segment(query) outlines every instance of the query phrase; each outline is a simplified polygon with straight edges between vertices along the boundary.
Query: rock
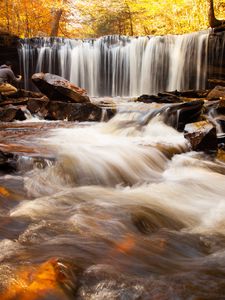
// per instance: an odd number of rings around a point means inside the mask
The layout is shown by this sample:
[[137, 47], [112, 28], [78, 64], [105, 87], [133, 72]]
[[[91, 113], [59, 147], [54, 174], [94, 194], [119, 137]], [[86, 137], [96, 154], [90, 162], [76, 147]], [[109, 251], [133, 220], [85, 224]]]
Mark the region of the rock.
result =
[[214, 87], [219, 85], [220, 86], [225, 86], [225, 80], [217, 79], [208, 79], [208, 84], [209, 82], [210, 86]]
[[30, 112], [32, 114], [36, 114], [40, 112], [43, 117], [46, 116], [47, 112], [47, 110], [45, 109], [49, 101], [50, 100], [40, 99], [41, 98], [33, 99], [35, 98], [31, 99], [27, 102], [27, 108]]
[[166, 112], [165, 121], [168, 125], [172, 126], [178, 130], [183, 130], [186, 124], [198, 121], [201, 115], [204, 102], [205, 101], [199, 100], [195, 100], [197, 101], [192, 101], [179, 104], [174, 104], [167, 108]]
[[224, 165], [225, 161], [225, 153], [224, 149], [219, 149], [217, 153], [216, 159], [217, 159], [223, 162]]
[[15, 105], [13, 106], [19, 105], [23, 105], [27, 104], [27, 103], [29, 99], [30, 98], [26, 98], [22, 97], [24, 98], [9, 98], [4, 100], [0, 102], [0, 107], [3, 107], [9, 105]]
[[210, 113], [214, 115], [220, 114], [224, 115], [225, 113], [225, 99], [223, 100], [215, 100], [207, 101], [204, 105], [205, 108], [207, 113]]
[[224, 148], [225, 142], [225, 134], [223, 133], [219, 133], [221, 134], [217, 134], [217, 140], [219, 149], [220, 148]]
[[161, 103], [177, 103], [182, 102], [178, 96], [167, 93], [159, 93], [158, 96], [154, 95], [145, 95], [145, 94], [138, 97], [136, 101], [138, 102], [149, 103], [154, 103], [152, 102]]
[[49, 102], [46, 106], [48, 113], [46, 117], [46, 119], [51, 120], [59, 120], [78, 121], [100, 121], [101, 119], [102, 113], [102, 109], [99, 107], [91, 103], [70, 103], [55, 101], [49, 101]]
[[167, 92], [169, 94], [175, 95], [179, 97], [190, 98], [205, 98], [207, 95], [209, 91], [207, 90], [191, 90], [183, 91], [179, 91], [175, 90], [177, 91]]
[[40, 91], [44, 94], [51, 100], [78, 103], [86, 103], [90, 102], [90, 101], [85, 90], [76, 86], [67, 80], [59, 76], [48, 73], [37, 73], [32, 76], [32, 80], [34, 84], [38, 87]]
[[6, 107], [8, 108], [4, 108], [0, 109], [0, 121], [5, 122], [10, 122], [14, 120], [18, 120], [22, 121], [27, 119], [26, 118], [24, 112], [19, 108], [13, 107]]
[[157, 94], [159, 95], [145, 95], [145, 94], [139, 97], [136, 101], [140, 102], [149, 103], [155, 102], [158, 103], [181, 103], [187, 101], [193, 100], [192, 101], [195, 99], [206, 98], [207, 95], [209, 91], [207, 90], [196, 90], [180, 91], [182, 92], [175, 90], [177, 91], [165, 92], [161, 92]]
[[184, 129], [184, 136], [190, 143], [193, 151], [203, 151], [207, 152], [212, 151], [216, 151], [217, 149], [217, 140], [216, 129], [214, 125], [208, 121], [201, 121], [196, 123], [186, 124], [186, 125]]
[[16, 92], [6, 96], [7, 99], [14, 98], [14, 99], [21, 98], [48, 98], [45, 95], [39, 92], [35, 92], [22, 89], [18, 89]]
[[136, 207], [134, 206], [132, 207], [131, 220], [132, 222], [139, 231], [143, 234], [150, 234], [156, 232], [161, 229], [163, 228], [167, 228], [173, 230], [179, 230], [184, 227], [184, 223], [183, 225], [178, 219], [176, 221], [175, 217], [172, 218], [164, 213], [157, 211], [157, 209], [153, 209], [145, 206], [140, 206]]
[[225, 100], [225, 87], [221, 86], [216, 86], [215, 88], [208, 93], [207, 98], [209, 100], [213, 100], [220, 99]]
[[16, 166], [14, 158], [14, 155], [10, 153], [6, 153], [0, 150], [0, 172], [9, 173], [14, 172], [16, 170]]
[[215, 107], [217, 113], [220, 114], [225, 114], [225, 98], [223, 99], [222, 99], [216, 102], [214, 107]]

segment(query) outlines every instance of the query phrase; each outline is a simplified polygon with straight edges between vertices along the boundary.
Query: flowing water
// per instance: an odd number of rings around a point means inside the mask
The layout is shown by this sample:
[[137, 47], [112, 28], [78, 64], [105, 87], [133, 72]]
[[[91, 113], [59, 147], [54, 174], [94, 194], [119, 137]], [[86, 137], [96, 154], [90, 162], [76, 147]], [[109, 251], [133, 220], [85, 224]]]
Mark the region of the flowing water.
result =
[[[149, 105], [123, 101], [119, 106], [116, 116], [108, 122], [75, 124], [69, 128], [59, 128], [50, 130], [40, 137], [32, 137], [32, 147], [41, 147], [53, 157], [34, 163], [34, 159], [24, 156], [17, 161], [19, 172], [8, 175], [2, 174], [0, 178], [0, 197], [1, 201], [0, 214], [1, 230], [0, 251], [0, 299], [138, 299], [191, 299], [225, 299], [225, 251], [225, 198], [225, 166], [223, 162], [213, 157], [209, 157], [202, 153], [190, 152], [188, 144], [181, 133], [165, 124], [161, 107], [155, 104]], [[48, 264], [56, 266], [61, 275], [57, 279], [62, 282], [58, 290], [49, 274], [51, 270]], [[31, 141], [24, 141], [24, 145], [30, 145]], [[40, 292], [40, 284], [45, 286]], [[52, 291], [47, 290], [53, 285]]]
[[29, 79], [32, 74], [36, 72], [47, 72], [57, 74], [86, 89], [91, 96], [138, 96], [142, 94], [155, 94], [161, 91], [172, 90], [176, 90], [201, 89], [205, 88], [207, 72], [208, 31], [204, 31], [183, 35], [153, 36], [145, 37], [106, 36], [95, 40], [77, 40], [57, 38], [38, 38], [21, 40], [21, 46], [19, 50], [20, 57], [21, 69], [25, 82], [25, 88], [29, 88]]

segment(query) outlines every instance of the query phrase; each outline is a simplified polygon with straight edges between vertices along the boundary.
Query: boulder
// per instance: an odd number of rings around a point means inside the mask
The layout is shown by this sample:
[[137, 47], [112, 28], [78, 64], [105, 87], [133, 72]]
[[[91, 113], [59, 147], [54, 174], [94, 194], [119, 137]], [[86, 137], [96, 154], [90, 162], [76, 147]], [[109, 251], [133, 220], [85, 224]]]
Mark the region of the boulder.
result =
[[85, 90], [76, 86], [67, 80], [59, 76], [48, 73], [37, 73], [32, 76], [32, 80], [33, 82], [43, 94], [45, 94], [50, 100], [80, 103], [86, 103], [90, 102], [90, 101]]
[[225, 87], [223, 86], [217, 86], [209, 92], [207, 96], [207, 99], [210, 100], [215, 100], [220, 99], [225, 100]]
[[45, 108], [46, 108], [48, 112], [46, 118], [46, 119], [51, 120], [59, 120], [78, 121], [100, 121], [102, 116], [102, 109], [99, 107], [91, 103], [70, 103], [55, 101], [49, 101]]
[[208, 152], [217, 150], [217, 138], [216, 129], [214, 125], [208, 121], [201, 121], [196, 123], [186, 124], [186, 125], [184, 129], [184, 137], [190, 142], [192, 150], [197, 151], [203, 151]]

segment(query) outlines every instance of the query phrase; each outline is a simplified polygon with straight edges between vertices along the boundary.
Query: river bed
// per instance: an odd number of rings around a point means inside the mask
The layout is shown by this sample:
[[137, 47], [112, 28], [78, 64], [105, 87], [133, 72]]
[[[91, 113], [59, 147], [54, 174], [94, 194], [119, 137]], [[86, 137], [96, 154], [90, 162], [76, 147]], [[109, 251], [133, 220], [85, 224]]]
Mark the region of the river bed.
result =
[[201, 153], [192, 152], [182, 133], [166, 125], [160, 113], [154, 114], [156, 107], [146, 109], [146, 105], [123, 102], [115, 117], [106, 122], [95, 123], [43, 122], [12, 123], [13, 131], [2, 127], [0, 149], [5, 151], [14, 145], [13, 152], [17, 154], [16, 169], [8, 174], [2, 171], [0, 175], [0, 262], [0, 299], [137, 299], [182, 299], [224, 299], [225, 277], [224, 261], [225, 257], [225, 198], [225, 164], [221, 159]]

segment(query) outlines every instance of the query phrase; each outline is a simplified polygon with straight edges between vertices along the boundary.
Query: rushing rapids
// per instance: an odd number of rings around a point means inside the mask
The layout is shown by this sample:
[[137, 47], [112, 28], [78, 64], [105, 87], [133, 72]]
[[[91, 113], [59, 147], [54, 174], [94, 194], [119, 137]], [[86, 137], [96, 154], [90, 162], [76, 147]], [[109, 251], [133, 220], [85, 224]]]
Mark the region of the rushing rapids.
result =
[[[183, 135], [164, 123], [166, 110], [155, 104], [146, 104], [123, 102], [119, 106], [117, 115], [108, 122], [71, 124], [69, 128], [60, 128], [42, 132], [42, 136], [25, 139], [21, 133], [17, 141], [25, 147], [41, 148], [46, 159], [39, 164], [24, 154], [18, 161], [19, 172], [8, 175], [2, 174], [0, 178], [1, 263], [0, 270], [0, 298], [4, 300], [15, 299], [147, 299], [182, 299], [224, 299], [225, 275], [224, 267], [225, 225], [224, 221], [225, 207], [224, 193], [225, 165], [219, 160], [201, 153], [189, 152], [189, 146]], [[15, 145], [15, 136], [11, 138]]]
[[26, 39], [21, 41], [21, 46], [19, 50], [20, 56], [20, 61], [25, 80], [25, 88], [29, 88], [29, 79], [32, 74], [38, 72], [47, 72], [57, 74], [86, 89], [91, 96], [135, 96], [143, 94], [156, 94], [157, 92], [169, 90], [177, 90], [200, 89], [205, 88], [207, 71], [208, 31], [204, 31], [183, 35], [178, 35], [139, 37], [109, 36], [104, 37], [94, 40], [76, 40], [57, 38], [42, 38]]

